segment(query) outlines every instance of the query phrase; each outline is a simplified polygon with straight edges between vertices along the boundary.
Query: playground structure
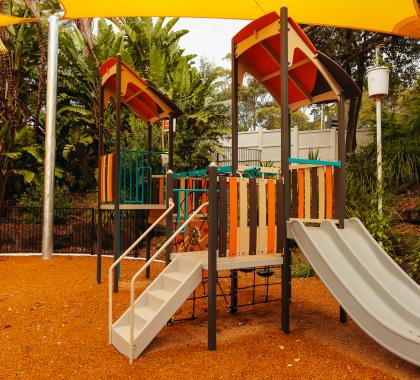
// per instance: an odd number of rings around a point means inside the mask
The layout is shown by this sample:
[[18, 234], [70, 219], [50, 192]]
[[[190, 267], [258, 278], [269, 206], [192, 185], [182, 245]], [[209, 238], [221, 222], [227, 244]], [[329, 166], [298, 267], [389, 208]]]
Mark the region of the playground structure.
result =
[[[114, 154], [106, 155], [103, 149], [103, 129], [100, 130], [100, 176], [99, 209], [112, 209], [115, 215], [114, 263], [109, 270], [109, 342], [132, 361], [141, 354], [154, 337], [201, 282], [203, 269], [208, 271], [208, 349], [216, 350], [216, 297], [217, 271], [232, 270], [231, 312], [236, 311], [237, 270], [259, 267], [281, 266], [281, 299], [282, 329], [286, 334], [290, 331], [291, 271], [291, 240], [295, 241], [340, 305], [340, 320], [345, 323], [348, 312], [359, 326], [376, 341], [395, 354], [420, 366], [420, 312], [418, 305], [420, 290], [387, 255], [357, 220], [345, 220], [345, 146], [344, 103], [346, 99], [360, 95], [360, 91], [349, 76], [335, 63], [316, 49], [301, 29], [287, 14], [287, 8], [282, 8], [280, 17], [273, 12], [251, 22], [232, 39], [232, 166], [218, 167], [213, 164], [206, 169], [173, 174], [173, 119], [180, 114], [175, 104], [143, 81], [118, 58], [109, 60], [101, 69], [102, 83], [102, 106], [107, 105], [110, 96], [115, 94], [116, 110], [116, 142]], [[281, 106], [282, 157], [281, 168], [251, 168], [238, 166], [238, 88], [245, 72], [255, 77]], [[338, 161], [303, 160], [290, 157], [289, 113], [307, 105], [335, 101], [338, 106], [338, 132], [339, 138]], [[149, 125], [148, 141], [151, 141], [150, 123], [169, 118], [169, 157], [165, 175], [152, 172], [150, 142], [146, 152], [125, 152], [120, 149], [120, 117], [121, 103], [125, 104]], [[118, 288], [118, 268], [121, 261], [137, 245], [150, 237], [150, 232], [160, 224], [165, 224], [167, 241], [151, 256], [149, 243], [146, 262], [131, 280], [129, 309], [114, 322], [112, 316], [112, 295]], [[123, 254], [120, 248], [120, 213], [121, 209], [148, 210], [150, 226]], [[161, 254], [165, 255], [167, 266], [143, 293], [135, 300], [135, 282]], [[98, 229], [98, 282], [101, 282], [101, 234]], [[129, 83], [139, 83], [136, 88]]]
[[[132, 210], [163, 210], [168, 206], [164, 204], [163, 186], [165, 165], [170, 169], [173, 165], [173, 144], [174, 118], [182, 114], [178, 107], [166, 96], [148, 84], [117, 56], [106, 61], [100, 68], [100, 73], [102, 81], [100, 101], [100, 116], [101, 120], [99, 134], [99, 178], [98, 217], [97, 243], [98, 249], [97, 281], [100, 282], [102, 235], [102, 210], [114, 210], [114, 256], [116, 260], [120, 255], [121, 231], [121, 209]], [[121, 150], [121, 102], [125, 105], [148, 125], [147, 143], [148, 151], [135, 151]], [[108, 105], [111, 97], [115, 97], [115, 113], [116, 121], [115, 142], [112, 147], [115, 151], [108, 153], [104, 152], [104, 129], [102, 125], [104, 110]], [[152, 124], [163, 120], [169, 120], [168, 130], [169, 140], [168, 153], [152, 151]], [[157, 155], [162, 161], [157, 163], [152, 161]], [[150, 255], [150, 243], [148, 239], [147, 250]], [[116, 289], [119, 282], [115, 281]]]

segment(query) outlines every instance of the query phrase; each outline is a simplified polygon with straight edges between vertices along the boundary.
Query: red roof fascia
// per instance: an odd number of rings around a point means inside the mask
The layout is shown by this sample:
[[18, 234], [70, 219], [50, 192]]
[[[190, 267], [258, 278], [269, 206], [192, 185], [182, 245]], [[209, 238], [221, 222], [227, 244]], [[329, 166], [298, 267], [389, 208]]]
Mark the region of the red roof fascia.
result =
[[262, 29], [268, 25], [279, 19], [279, 17], [276, 12], [272, 12], [265, 15], [253, 21], [247, 25], [242, 29], [233, 37], [233, 42], [238, 43], [244, 40], [253, 34], [254, 32]]
[[[264, 28], [274, 22], [279, 20], [280, 18], [276, 12], [272, 12], [265, 15], [260, 18], [253, 21], [247, 25], [234, 36], [233, 40], [236, 44], [244, 40], [256, 32]], [[316, 48], [308, 37], [296, 22], [290, 17], [288, 19], [289, 24], [293, 27], [300, 36], [311, 50], [314, 54], [317, 52]]]
[[[135, 97], [131, 97], [141, 90], [136, 84], [130, 82], [127, 89], [126, 94], [122, 98], [122, 102], [128, 106], [134, 112], [140, 115], [149, 120], [156, 116], [158, 114], [159, 106], [147, 93], [143, 92]], [[99, 71], [101, 77], [105, 75], [108, 70], [114, 66], [115, 66], [117, 61], [115, 57], [111, 57], [105, 62], [100, 66]], [[115, 93], [116, 87], [116, 75], [111, 76], [105, 85], [105, 86], [109, 88]], [[133, 73], [138, 80], [143, 84], [147, 85], [147, 83], [133, 70], [126, 64], [122, 60], [121, 64], [125, 67], [123, 68], [126, 69]], [[145, 103], [149, 104], [152, 109], [156, 111], [156, 114], [154, 114], [136, 98], [141, 97]]]

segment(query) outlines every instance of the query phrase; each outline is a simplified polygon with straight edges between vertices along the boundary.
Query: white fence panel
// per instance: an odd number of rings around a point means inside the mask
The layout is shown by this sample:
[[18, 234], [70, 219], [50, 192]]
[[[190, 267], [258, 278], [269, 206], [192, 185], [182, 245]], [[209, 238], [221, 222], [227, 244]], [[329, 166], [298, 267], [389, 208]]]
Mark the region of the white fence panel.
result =
[[[291, 128], [291, 156], [297, 158], [308, 158], [309, 150], [319, 150], [319, 159], [324, 160], [337, 160], [338, 152], [338, 134], [336, 128], [320, 130], [298, 131], [297, 128]], [[257, 149], [261, 150], [261, 157], [262, 161], [273, 161], [277, 166], [280, 162], [281, 152], [281, 134], [280, 130], [261, 130], [249, 132], [239, 132], [239, 147]], [[364, 146], [373, 140], [368, 129], [357, 129], [357, 142], [358, 146]], [[230, 140], [225, 140], [221, 143], [226, 146], [231, 146]]]

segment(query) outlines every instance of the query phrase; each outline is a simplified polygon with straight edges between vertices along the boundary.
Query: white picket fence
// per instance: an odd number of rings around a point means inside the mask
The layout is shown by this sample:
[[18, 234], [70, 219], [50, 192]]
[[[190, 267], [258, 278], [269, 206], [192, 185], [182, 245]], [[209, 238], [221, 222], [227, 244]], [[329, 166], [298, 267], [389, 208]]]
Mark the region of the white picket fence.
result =
[[[309, 151], [319, 149], [319, 159], [324, 160], [337, 160], [338, 150], [338, 134], [336, 128], [320, 130], [300, 131], [296, 128], [291, 128], [291, 157], [298, 158], [308, 158]], [[280, 130], [259, 130], [261, 131], [243, 132], [239, 132], [239, 148], [246, 148], [257, 149], [261, 151], [261, 161], [271, 161], [276, 165], [280, 164], [281, 150], [281, 134]], [[367, 129], [358, 129], [356, 136], [358, 146], [367, 145], [372, 139], [371, 132]], [[231, 139], [222, 141], [224, 146], [231, 146]]]

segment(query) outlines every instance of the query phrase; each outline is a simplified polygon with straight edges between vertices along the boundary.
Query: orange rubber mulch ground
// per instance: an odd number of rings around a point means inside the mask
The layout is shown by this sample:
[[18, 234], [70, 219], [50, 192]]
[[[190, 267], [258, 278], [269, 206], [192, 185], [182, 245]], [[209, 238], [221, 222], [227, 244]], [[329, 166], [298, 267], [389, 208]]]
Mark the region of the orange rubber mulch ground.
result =
[[[95, 281], [95, 259], [90, 257], [55, 257], [47, 263], [36, 257], [2, 257], [0, 259], [0, 378], [20, 377], [38, 379], [46, 378], [101, 379], [198, 379], [317, 378], [324, 379], [347, 378], [376, 378], [420, 378], [420, 369], [387, 352], [367, 336], [351, 320], [346, 326], [338, 322], [338, 306], [324, 286], [315, 278], [293, 280], [293, 293], [291, 335], [284, 335], [280, 329], [280, 305], [279, 301], [242, 308], [235, 317], [227, 313], [226, 302], [220, 297], [218, 301], [218, 349], [215, 353], [206, 351], [207, 326], [204, 300], [198, 305], [199, 315], [194, 321], [179, 322], [164, 328], [143, 355], [130, 367], [127, 359], [107, 344], [107, 284], [97, 285]], [[116, 298], [115, 316], [122, 311], [128, 303], [127, 279], [141, 263], [137, 261], [123, 262], [121, 289]], [[104, 259], [103, 279], [107, 278], [107, 270], [110, 260]], [[191, 307], [187, 302], [180, 311], [187, 316]], [[278, 286], [270, 289], [270, 297], [277, 296]], [[250, 278], [242, 274], [240, 283], [248, 282]], [[221, 279], [221, 287], [226, 289], [228, 280]], [[243, 302], [250, 295], [242, 293]], [[159, 270], [160, 264], [156, 264], [154, 270]]]

